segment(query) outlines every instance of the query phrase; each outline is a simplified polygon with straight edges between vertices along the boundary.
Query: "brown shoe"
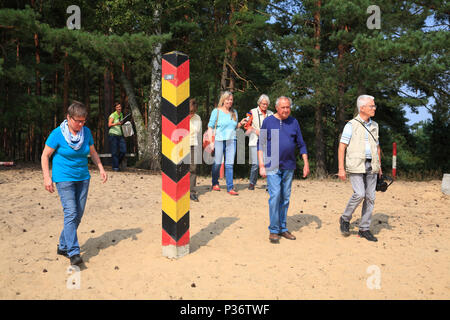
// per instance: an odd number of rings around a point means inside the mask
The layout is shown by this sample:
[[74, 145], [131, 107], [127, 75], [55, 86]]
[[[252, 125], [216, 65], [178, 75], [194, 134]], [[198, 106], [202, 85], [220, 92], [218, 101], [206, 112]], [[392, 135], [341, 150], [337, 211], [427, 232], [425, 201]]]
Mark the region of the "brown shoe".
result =
[[287, 239], [292, 240], [296, 240], [296, 237], [289, 232], [290, 231], [286, 231], [280, 234], [279, 235]]
[[280, 237], [278, 234], [274, 233], [270, 233], [269, 239], [271, 243], [279, 243]]

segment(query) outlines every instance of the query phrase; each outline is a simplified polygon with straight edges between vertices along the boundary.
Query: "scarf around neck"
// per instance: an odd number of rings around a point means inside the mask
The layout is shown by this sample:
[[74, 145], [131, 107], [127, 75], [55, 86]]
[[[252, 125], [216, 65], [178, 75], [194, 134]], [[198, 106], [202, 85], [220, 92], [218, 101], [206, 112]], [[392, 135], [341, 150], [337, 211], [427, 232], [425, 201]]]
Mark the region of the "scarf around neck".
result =
[[72, 149], [76, 150], [80, 149], [84, 141], [84, 127], [75, 135], [72, 134], [69, 129], [67, 119], [66, 119], [60, 124], [60, 128], [63, 135], [65, 139], [68, 144]]

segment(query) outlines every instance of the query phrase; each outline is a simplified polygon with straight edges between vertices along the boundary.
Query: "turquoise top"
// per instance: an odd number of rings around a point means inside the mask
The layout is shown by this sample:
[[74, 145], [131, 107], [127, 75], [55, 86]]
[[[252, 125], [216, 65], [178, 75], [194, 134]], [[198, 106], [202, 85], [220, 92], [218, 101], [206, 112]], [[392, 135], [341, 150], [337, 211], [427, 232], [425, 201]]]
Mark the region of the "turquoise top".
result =
[[90, 176], [88, 168], [88, 159], [87, 157], [90, 152], [90, 146], [94, 144], [93, 138], [91, 132], [87, 127], [83, 127], [84, 133], [84, 141], [80, 149], [75, 150], [68, 145], [61, 131], [60, 127], [53, 130], [47, 139], [45, 144], [54, 150], [52, 162], [52, 178], [53, 182], [72, 181], [80, 181], [90, 179]]
[[215, 136], [215, 140], [219, 141], [232, 140], [230, 139], [236, 140], [236, 129], [238, 122], [238, 116], [237, 111], [232, 109], [236, 116], [236, 120], [233, 120], [232, 113], [226, 114], [222, 111], [216, 108], [212, 112], [209, 121], [208, 126], [214, 130], [215, 125], [217, 117], [219, 117], [216, 130]]

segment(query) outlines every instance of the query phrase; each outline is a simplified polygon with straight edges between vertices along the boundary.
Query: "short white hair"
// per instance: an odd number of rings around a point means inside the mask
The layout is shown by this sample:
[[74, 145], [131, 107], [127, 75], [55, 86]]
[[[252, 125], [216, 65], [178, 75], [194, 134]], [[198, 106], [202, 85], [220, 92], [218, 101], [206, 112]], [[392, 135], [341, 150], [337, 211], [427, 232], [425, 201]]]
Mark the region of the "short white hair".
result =
[[262, 94], [257, 101], [257, 105], [258, 105], [263, 101], [261, 100], [266, 100], [268, 104], [269, 105], [270, 105], [270, 101], [269, 97], [265, 94]]
[[372, 100], [376, 99], [372, 96], [368, 95], [359, 95], [357, 99], [357, 104], [358, 112], [360, 112], [360, 108], [365, 105], [368, 101], [368, 100]]
[[289, 101], [291, 108], [292, 106], [292, 99], [288, 97], [284, 96], [279, 96], [281, 97], [278, 97], [276, 101], [275, 106], [278, 106], [280, 100], [287, 99]]

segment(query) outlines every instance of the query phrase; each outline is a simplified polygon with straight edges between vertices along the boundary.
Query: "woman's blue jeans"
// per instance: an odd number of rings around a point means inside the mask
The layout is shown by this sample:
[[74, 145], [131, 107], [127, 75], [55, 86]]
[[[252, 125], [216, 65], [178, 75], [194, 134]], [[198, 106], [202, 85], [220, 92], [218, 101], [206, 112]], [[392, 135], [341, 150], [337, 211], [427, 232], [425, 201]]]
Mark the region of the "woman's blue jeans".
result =
[[234, 162], [236, 151], [236, 140], [230, 139], [231, 140], [219, 141], [215, 141], [214, 149], [215, 148], [214, 162], [212, 166], [212, 185], [218, 185], [219, 183], [220, 168], [222, 163], [222, 159], [224, 156], [225, 177], [226, 179], [227, 191], [231, 191], [234, 187], [233, 182], [233, 170]]
[[59, 239], [59, 249], [67, 251], [69, 257], [80, 253], [80, 249], [77, 236], [77, 230], [84, 212], [88, 193], [90, 179], [80, 181], [73, 181], [57, 182], [56, 185], [63, 209], [64, 215], [64, 226]]
[[270, 196], [269, 201], [269, 212], [270, 222], [269, 229], [270, 233], [274, 233], [279, 234], [288, 231], [286, 224], [287, 217], [287, 213], [290, 201], [291, 187], [293, 178], [294, 170], [282, 170], [279, 169], [271, 172], [267, 172], [267, 177], [268, 191]]

